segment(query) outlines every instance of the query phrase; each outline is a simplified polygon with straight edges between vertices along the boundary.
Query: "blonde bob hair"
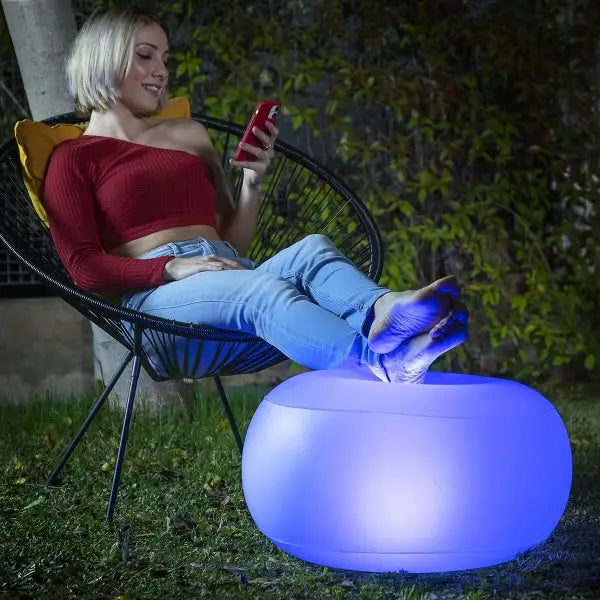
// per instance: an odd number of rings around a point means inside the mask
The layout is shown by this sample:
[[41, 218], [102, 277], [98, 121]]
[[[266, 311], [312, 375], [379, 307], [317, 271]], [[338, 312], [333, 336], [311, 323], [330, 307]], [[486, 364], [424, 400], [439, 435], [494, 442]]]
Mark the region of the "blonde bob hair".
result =
[[[113, 8], [108, 10], [94, 13], [84, 24], [76, 36], [66, 63], [66, 77], [69, 90], [75, 102], [76, 113], [80, 116], [89, 116], [93, 109], [105, 113], [120, 98], [120, 87], [130, 68], [135, 42], [135, 35], [140, 27], [155, 24], [159, 25], [168, 37], [168, 28], [162, 20], [143, 9], [135, 8]], [[157, 110], [161, 110], [167, 103], [166, 89], [163, 89]]]

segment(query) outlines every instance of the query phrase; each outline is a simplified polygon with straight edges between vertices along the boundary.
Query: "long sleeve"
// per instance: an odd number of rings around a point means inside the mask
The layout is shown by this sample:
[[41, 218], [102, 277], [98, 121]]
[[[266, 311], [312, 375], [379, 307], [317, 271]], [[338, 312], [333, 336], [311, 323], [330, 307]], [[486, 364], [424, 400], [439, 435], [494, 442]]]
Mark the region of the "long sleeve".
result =
[[43, 198], [53, 240], [60, 258], [76, 284], [81, 287], [93, 292], [125, 293], [153, 287], [166, 283], [163, 277], [164, 265], [173, 258], [169, 256], [148, 259], [128, 258], [107, 254], [103, 250], [95, 220], [96, 209], [94, 192], [88, 165], [77, 159], [77, 153], [59, 147], [52, 155], [45, 180]]

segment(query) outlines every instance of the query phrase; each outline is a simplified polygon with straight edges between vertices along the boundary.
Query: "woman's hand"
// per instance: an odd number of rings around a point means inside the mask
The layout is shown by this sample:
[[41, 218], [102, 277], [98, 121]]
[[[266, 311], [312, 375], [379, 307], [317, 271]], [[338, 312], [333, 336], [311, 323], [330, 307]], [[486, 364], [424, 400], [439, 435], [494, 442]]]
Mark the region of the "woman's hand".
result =
[[162, 278], [166, 281], [180, 280], [202, 271], [242, 270], [245, 268], [234, 260], [225, 258], [215, 255], [206, 255], [206, 256], [187, 258], [174, 258], [165, 264]]
[[240, 142], [240, 147], [244, 150], [256, 156], [257, 161], [236, 161], [230, 158], [230, 165], [244, 168], [244, 184], [254, 188], [259, 187], [274, 155], [273, 147], [279, 131], [275, 125], [269, 121], [266, 121], [265, 126], [270, 131], [270, 135], [254, 126], [252, 131], [257, 138], [262, 141], [264, 145], [264, 149], [258, 148], [249, 144]]

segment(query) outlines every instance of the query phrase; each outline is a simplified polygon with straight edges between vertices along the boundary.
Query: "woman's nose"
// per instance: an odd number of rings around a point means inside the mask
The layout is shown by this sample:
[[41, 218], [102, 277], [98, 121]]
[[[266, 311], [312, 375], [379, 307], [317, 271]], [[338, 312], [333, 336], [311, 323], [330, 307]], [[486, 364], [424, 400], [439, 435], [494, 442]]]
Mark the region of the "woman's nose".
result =
[[161, 60], [159, 63], [154, 66], [153, 73], [152, 71], [153, 76], [165, 78], [168, 76], [168, 70], [165, 65]]

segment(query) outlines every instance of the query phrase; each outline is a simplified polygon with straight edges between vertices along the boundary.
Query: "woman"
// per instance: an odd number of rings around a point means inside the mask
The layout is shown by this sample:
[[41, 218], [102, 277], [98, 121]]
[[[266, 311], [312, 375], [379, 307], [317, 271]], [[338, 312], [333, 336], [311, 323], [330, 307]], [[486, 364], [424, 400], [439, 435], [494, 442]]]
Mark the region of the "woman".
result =
[[166, 104], [168, 45], [167, 28], [159, 19], [142, 11], [112, 9], [89, 19], [77, 36], [67, 66], [68, 83], [80, 115], [90, 114], [89, 126], [82, 137], [61, 143], [52, 156], [45, 181], [44, 202], [57, 251], [77, 284], [94, 292], [118, 292], [125, 306], [166, 318], [255, 333], [296, 361], [311, 368], [331, 368], [347, 361], [367, 365], [384, 382], [421, 382], [429, 365], [440, 355], [466, 339], [467, 310], [458, 301], [461, 293], [454, 276], [445, 277], [418, 291], [393, 292], [370, 281], [323, 236], [311, 235], [259, 265], [244, 257], [255, 233], [263, 177], [270, 163], [278, 130], [271, 125], [268, 132], [254, 131], [265, 147], [242, 146], [257, 158], [251, 162], [229, 162], [243, 170], [243, 184], [238, 205], [234, 207], [224, 173], [205, 127], [194, 120], [155, 120], [150, 116]]

